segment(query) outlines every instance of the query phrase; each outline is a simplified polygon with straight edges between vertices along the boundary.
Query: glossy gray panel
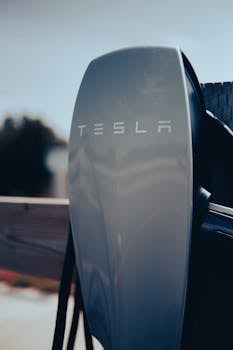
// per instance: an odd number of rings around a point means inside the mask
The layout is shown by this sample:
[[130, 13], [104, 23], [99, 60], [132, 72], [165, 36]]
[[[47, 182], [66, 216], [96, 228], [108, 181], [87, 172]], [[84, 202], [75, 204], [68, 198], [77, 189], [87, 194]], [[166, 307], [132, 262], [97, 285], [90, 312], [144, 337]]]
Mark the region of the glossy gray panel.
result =
[[158, 350], [179, 349], [186, 288], [192, 213], [192, 161], [190, 120], [188, 98], [182, 59], [179, 50], [171, 48], [136, 48], [116, 52], [102, 57], [92, 62], [87, 70], [79, 91], [74, 113], [70, 139], [69, 160], [70, 206], [73, 235], [84, 300], [92, 333], [102, 342], [107, 350], [154, 349]]

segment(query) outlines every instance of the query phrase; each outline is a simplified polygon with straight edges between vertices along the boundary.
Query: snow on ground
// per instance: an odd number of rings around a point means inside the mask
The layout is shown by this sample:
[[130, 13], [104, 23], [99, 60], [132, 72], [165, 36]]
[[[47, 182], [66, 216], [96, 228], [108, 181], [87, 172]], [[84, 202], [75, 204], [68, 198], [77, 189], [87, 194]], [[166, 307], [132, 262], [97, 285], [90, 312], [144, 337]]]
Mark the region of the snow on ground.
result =
[[[22, 289], [9, 287], [3, 283], [0, 283], [0, 349], [9, 350], [50, 350], [51, 348], [56, 315], [57, 301], [57, 295], [49, 295], [30, 289]], [[85, 340], [83, 334], [83, 323], [81, 319], [76, 341], [75, 349], [84, 350], [85, 348]], [[71, 321], [72, 313], [73, 300], [70, 299], [68, 311], [68, 320]], [[99, 343], [95, 340], [95, 350], [103, 350]]]

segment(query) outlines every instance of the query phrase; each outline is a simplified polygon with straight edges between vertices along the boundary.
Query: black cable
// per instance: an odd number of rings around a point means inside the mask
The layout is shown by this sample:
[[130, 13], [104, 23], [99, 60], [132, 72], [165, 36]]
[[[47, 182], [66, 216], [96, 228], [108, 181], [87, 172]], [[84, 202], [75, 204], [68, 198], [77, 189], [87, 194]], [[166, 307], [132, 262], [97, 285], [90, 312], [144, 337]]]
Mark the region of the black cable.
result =
[[86, 346], [86, 350], [93, 350], [93, 345], [92, 338], [87, 319], [85, 310], [82, 296], [80, 283], [79, 276], [78, 272], [76, 272], [77, 276], [76, 277], [75, 301], [73, 312], [73, 317], [70, 332], [67, 346], [67, 350], [73, 350], [76, 336], [77, 332], [79, 317], [81, 311], [83, 312], [84, 326], [85, 340]]
[[83, 311], [84, 323], [85, 340], [86, 344], [86, 350], [93, 350], [93, 345], [92, 338], [89, 327], [87, 319], [85, 310]]
[[77, 273], [77, 289], [79, 289], [80, 301], [81, 299], [83, 313], [84, 325], [85, 340], [86, 344], [86, 350], [93, 350], [93, 345], [92, 338], [89, 326], [87, 319], [87, 317], [84, 305], [82, 294], [81, 292], [81, 288], [80, 283], [79, 276]]
[[75, 293], [74, 297], [75, 301], [73, 312], [72, 324], [71, 325], [70, 332], [67, 345], [67, 350], [73, 350], [77, 332], [78, 324], [79, 320], [80, 312], [82, 309], [82, 305], [80, 297], [80, 288], [78, 284], [78, 278], [76, 278], [76, 284]]
[[[69, 230], [68, 239], [66, 249], [60, 285], [58, 300], [58, 304], [56, 320], [56, 324], [55, 328], [53, 341], [52, 350], [62, 350], [63, 346], [66, 322], [67, 308], [68, 304], [75, 265], [75, 255], [72, 234], [71, 227], [70, 225]], [[93, 350], [93, 345], [92, 338], [88, 324], [81, 291], [79, 276], [76, 270], [76, 279], [75, 293], [74, 297], [75, 301], [73, 312], [73, 316], [67, 345], [67, 350], [73, 350], [76, 337], [80, 313], [82, 310], [84, 321], [84, 329], [86, 346], [86, 350]]]
[[53, 341], [52, 350], [62, 350], [64, 339], [66, 320], [67, 308], [70, 292], [73, 274], [75, 263], [75, 258], [72, 235], [71, 228], [69, 226], [69, 232], [65, 256], [64, 261], [62, 274], [61, 278], [59, 294], [58, 300], [58, 304], [56, 320], [56, 324], [55, 328]]

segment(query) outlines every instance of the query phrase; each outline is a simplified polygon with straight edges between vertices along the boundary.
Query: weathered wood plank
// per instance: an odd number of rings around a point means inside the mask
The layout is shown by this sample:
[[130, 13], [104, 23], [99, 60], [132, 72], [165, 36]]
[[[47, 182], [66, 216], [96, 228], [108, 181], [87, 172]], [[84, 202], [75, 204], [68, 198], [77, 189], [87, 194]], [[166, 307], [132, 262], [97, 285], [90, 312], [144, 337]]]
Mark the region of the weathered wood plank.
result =
[[0, 268], [4, 268], [28, 274], [59, 279], [61, 274], [69, 222], [69, 201], [65, 199], [27, 198], [16, 197], [0, 197]]

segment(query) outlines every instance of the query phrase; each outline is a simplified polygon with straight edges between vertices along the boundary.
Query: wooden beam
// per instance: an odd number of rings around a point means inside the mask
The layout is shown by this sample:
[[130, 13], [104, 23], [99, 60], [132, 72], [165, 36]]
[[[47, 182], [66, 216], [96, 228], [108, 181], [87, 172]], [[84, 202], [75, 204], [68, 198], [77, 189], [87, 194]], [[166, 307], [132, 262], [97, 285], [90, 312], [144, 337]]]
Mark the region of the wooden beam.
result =
[[[60, 279], [62, 269], [69, 224], [69, 203], [68, 199], [39, 198], [11, 197], [0, 197], [0, 268], [7, 269], [30, 275]], [[214, 209], [213, 204], [203, 225], [207, 238], [207, 232], [211, 241], [216, 236], [221, 237], [220, 233], [224, 227], [225, 236], [233, 237], [232, 218], [230, 218], [212, 213]]]
[[0, 197], [0, 268], [10, 269], [21, 273], [50, 278], [60, 279], [67, 237], [69, 222], [69, 201], [66, 199], [34, 198], [14, 197]]

